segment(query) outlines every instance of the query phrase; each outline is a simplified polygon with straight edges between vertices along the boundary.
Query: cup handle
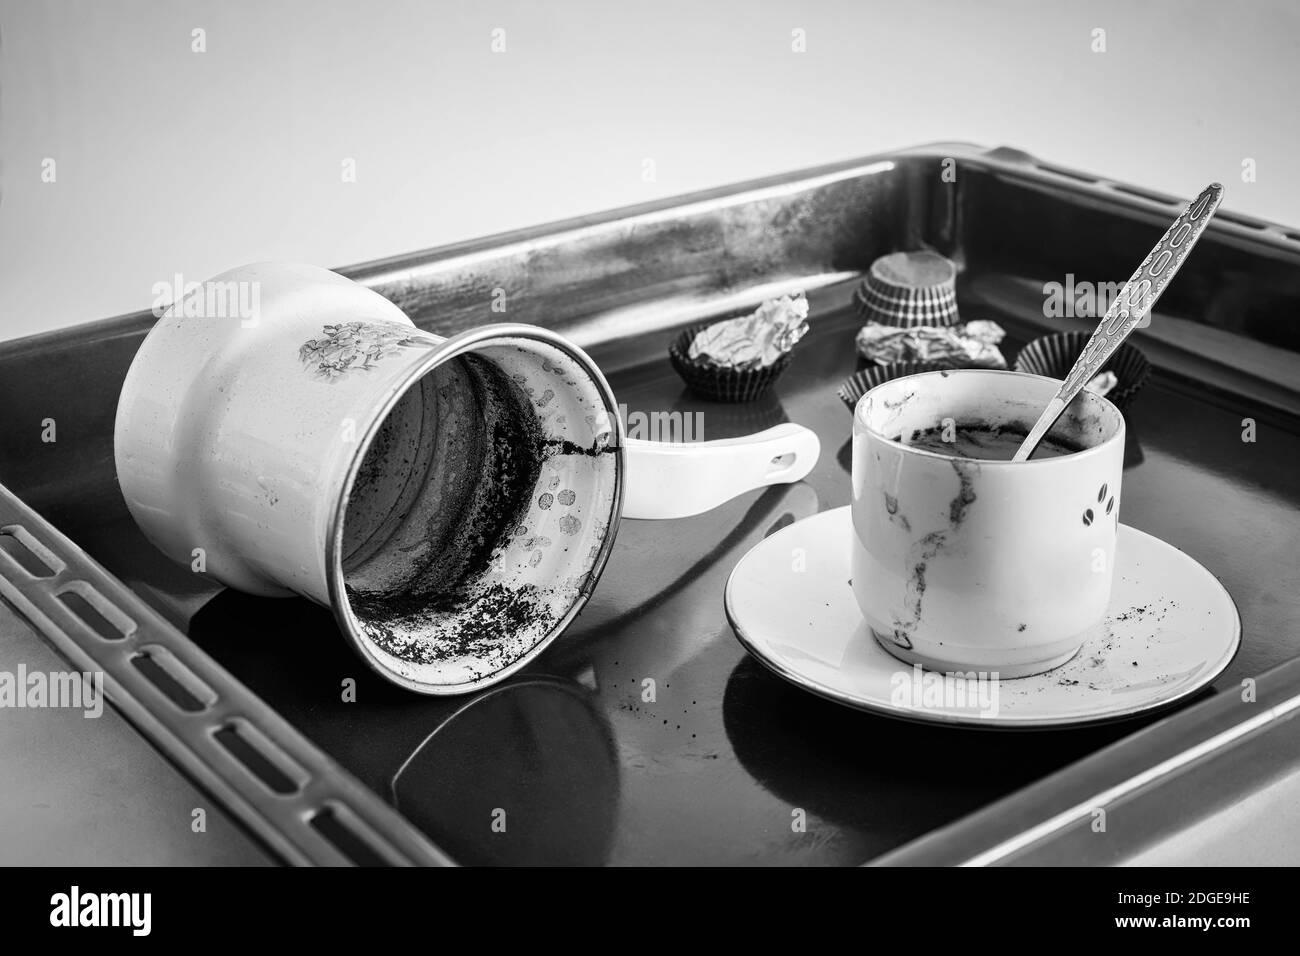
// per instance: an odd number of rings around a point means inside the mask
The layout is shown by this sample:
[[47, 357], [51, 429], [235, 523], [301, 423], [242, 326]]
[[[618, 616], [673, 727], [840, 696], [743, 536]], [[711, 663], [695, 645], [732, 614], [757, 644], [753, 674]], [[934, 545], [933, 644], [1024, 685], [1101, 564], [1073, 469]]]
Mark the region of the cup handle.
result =
[[626, 464], [623, 518], [661, 519], [685, 517], [703, 513], [747, 491], [774, 484], [796, 482], [806, 477], [817, 463], [820, 452], [820, 440], [811, 429], [790, 422], [748, 436], [689, 444], [625, 439]]

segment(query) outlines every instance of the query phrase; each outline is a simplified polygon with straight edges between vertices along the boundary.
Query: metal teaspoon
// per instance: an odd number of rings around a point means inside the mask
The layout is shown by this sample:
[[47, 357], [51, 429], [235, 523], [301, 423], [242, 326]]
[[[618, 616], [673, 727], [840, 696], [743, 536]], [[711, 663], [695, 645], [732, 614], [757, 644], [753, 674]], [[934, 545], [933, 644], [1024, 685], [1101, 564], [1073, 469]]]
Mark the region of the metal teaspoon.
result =
[[1186, 208], [1147, 256], [1112, 303], [1055, 396], [1050, 402], [1014, 456], [1013, 461], [1027, 461], [1045, 435], [1084, 385], [1094, 377], [1118, 347], [1150, 311], [1201, 235], [1221, 202], [1224, 188], [1216, 182], [1204, 189], [1193, 203]]

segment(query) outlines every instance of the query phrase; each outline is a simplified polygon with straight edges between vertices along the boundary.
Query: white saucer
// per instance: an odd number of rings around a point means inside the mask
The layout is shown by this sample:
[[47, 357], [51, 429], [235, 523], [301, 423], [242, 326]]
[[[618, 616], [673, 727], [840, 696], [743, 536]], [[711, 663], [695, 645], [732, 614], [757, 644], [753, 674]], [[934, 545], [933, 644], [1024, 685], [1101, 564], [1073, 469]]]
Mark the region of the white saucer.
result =
[[744, 647], [768, 668], [797, 686], [849, 706], [905, 719], [998, 728], [1062, 727], [1111, 721], [1167, 706], [1202, 689], [1228, 667], [1240, 644], [1240, 618], [1231, 597], [1211, 573], [1178, 549], [1150, 535], [1120, 524], [1115, 581], [1105, 625], [1070, 661], [1042, 675], [980, 683], [913, 669], [884, 650], [867, 631], [849, 583], [852, 524], [847, 506], [794, 523], [760, 542], [736, 565], [725, 587], [726, 614]]

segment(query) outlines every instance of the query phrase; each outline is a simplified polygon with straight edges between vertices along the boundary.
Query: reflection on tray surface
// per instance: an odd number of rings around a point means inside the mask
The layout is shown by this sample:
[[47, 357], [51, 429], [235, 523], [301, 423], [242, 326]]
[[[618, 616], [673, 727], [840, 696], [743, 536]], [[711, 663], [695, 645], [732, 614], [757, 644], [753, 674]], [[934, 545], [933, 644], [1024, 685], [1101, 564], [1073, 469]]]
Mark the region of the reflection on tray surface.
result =
[[525, 680], [485, 692], [450, 718], [425, 740], [395, 775], [391, 790], [395, 805], [440, 846], [463, 864], [554, 865], [589, 865], [606, 863], [613, 840], [618, 810], [620, 767], [609, 724], [588, 691], [579, 684], [554, 680]]

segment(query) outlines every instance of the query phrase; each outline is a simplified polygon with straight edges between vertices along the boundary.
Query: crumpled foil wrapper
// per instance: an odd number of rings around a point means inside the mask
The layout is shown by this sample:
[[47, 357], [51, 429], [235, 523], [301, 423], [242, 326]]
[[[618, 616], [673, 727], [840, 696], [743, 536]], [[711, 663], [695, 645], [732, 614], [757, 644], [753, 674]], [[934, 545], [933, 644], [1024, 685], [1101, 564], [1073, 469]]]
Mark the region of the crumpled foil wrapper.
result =
[[724, 368], [741, 370], [772, 365], [785, 353], [790, 351], [808, 330], [808, 304], [802, 290], [766, 301], [753, 313], [711, 324], [694, 337], [688, 351], [689, 358], [709, 361]]
[[997, 346], [1006, 334], [994, 321], [975, 320], [949, 327], [916, 326], [904, 328], [869, 322], [856, 335], [857, 352], [866, 360], [884, 365], [902, 362], [932, 362], [951, 368], [975, 367], [980, 368], [1006, 369], [1008, 364]]
[[1112, 372], [1107, 371], [1100, 373], [1094, 377], [1087, 383], [1086, 388], [1103, 397], [1115, 388], [1118, 383], [1118, 377]]

